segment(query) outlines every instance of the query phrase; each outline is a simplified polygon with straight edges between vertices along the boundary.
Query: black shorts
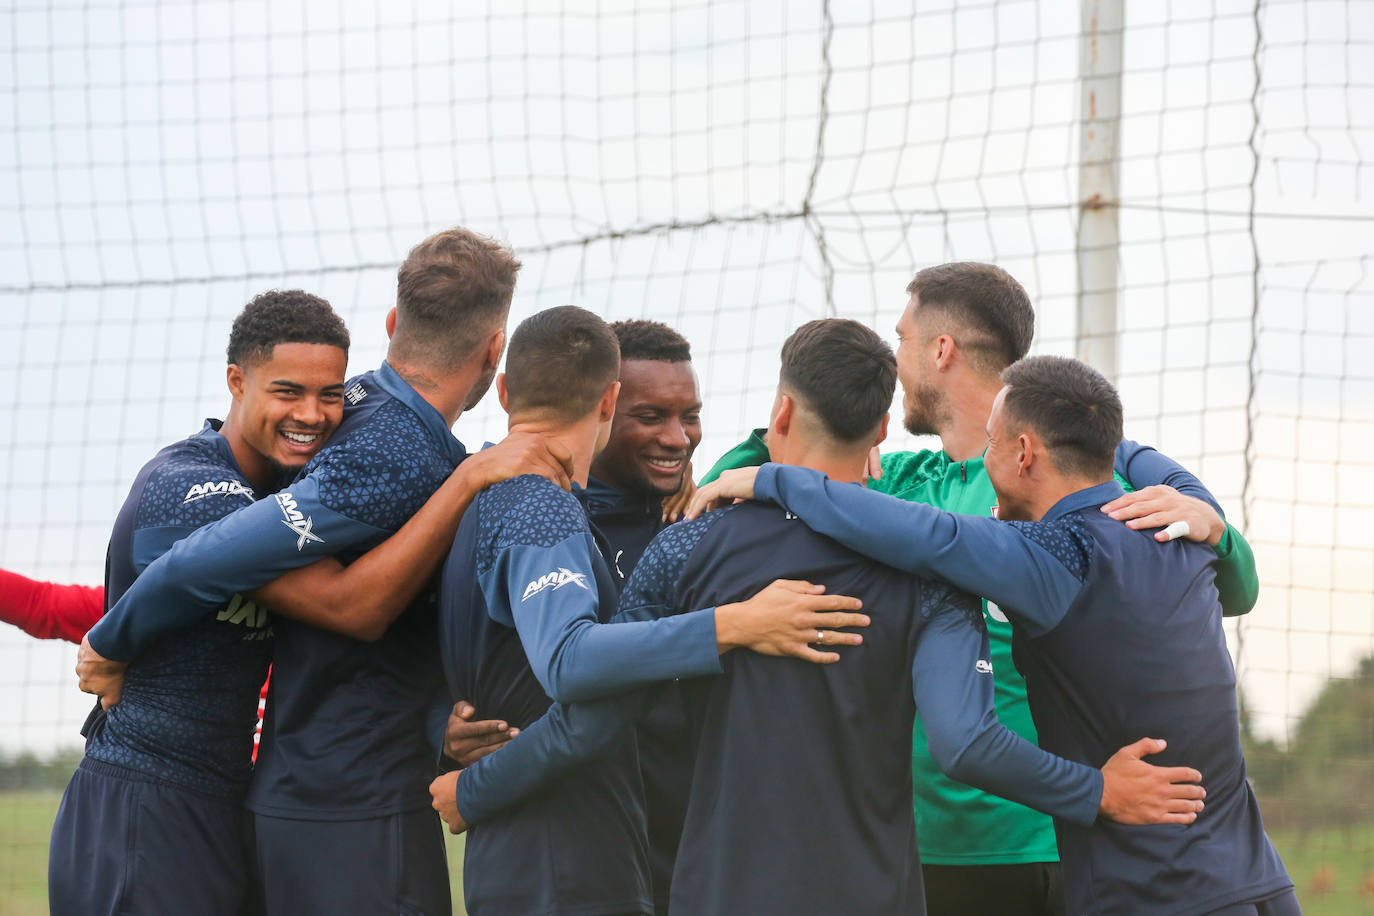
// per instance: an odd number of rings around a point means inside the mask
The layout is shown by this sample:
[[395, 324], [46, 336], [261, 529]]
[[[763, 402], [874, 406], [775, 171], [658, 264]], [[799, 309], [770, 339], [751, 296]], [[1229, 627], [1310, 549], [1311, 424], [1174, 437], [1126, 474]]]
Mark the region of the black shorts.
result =
[[967, 916], [971, 914], [996, 914], [1000, 916], [1062, 916], [1065, 912], [1061, 865], [1057, 862], [955, 866], [922, 865], [928, 916]]
[[442, 825], [433, 810], [419, 810], [389, 816], [353, 821], [309, 821], [257, 814], [254, 819], [257, 844], [257, 861], [266, 908], [273, 914], [343, 913], [418, 916], [448, 916], [452, 911]]
[[185, 789], [130, 769], [85, 758], [66, 789], [52, 831], [49, 859], [49, 900], [52, 916], [92, 916], [121, 913], [223, 916], [241, 916], [254, 910], [256, 903], [251, 867], [252, 836], [249, 815], [237, 801], [223, 800]]

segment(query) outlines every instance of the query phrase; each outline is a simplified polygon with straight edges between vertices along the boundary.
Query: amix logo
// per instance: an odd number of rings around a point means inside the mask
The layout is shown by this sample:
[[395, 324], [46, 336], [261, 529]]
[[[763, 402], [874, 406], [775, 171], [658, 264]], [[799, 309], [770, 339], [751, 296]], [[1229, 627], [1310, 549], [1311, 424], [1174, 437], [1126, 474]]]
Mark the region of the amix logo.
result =
[[284, 517], [283, 523], [297, 535], [297, 547], [298, 551], [302, 550], [307, 542], [325, 543], [321, 537], [313, 533], [313, 519], [302, 514], [299, 510], [296, 502], [289, 492], [281, 492], [274, 497], [278, 504]]
[[586, 590], [590, 590], [586, 582], [586, 574], [575, 573], [561, 566], [557, 571], [547, 573], [532, 581], [528, 584], [521, 599], [522, 603], [529, 598], [547, 589], [556, 590], [568, 584], [574, 584]]
[[233, 496], [242, 495], [252, 502], [255, 498], [253, 491], [238, 481], [222, 481], [218, 482], [208, 481], [201, 484], [195, 484], [189, 489], [184, 499], [183, 504], [198, 500], [208, 496], [217, 495]]
[[975, 672], [983, 674], [993, 674], [993, 666], [988, 660], [980, 659], [975, 662]]
[[268, 612], [266, 608], [261, 607], [239, 594], [235, 594], [228, 605], [218, 613], [216, 619], [234, 625], [242, 625], [254, 631], [244, 636], [244, 640], [260, 640], [272, 636], [272, 630], [267, 628]]

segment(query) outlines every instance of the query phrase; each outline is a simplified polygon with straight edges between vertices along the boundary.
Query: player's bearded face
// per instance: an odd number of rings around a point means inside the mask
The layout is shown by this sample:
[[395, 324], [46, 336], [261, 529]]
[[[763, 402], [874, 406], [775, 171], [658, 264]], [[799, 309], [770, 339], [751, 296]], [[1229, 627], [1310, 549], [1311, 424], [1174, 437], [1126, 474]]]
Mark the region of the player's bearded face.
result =
[[914, 317], [917, 298], [914, 294], [897, 325], [898, 345], [896, 353], [899, 380], [903, 390], [904, 426], [913, 435], [939, 435], [939, 416], [944, 410], [943, 395], [932, 381], [933, 369], [923, 334]]
[[492, 367], [485, 371], [471, 390], [463, 406], [463, 410], [467, 411], [476, 407], [488, 391], [495, 377], [497, 369]]
[[343, 350], [332, 345], [292, 343], [276, 345], [268, 361], [244, 368], [244, 388], [237, 409], [242, 411], [242, 433], [247, 444], [279, 470], [294, 471], [302, 467], [323, 447], [342, 419], [344, 376], [347, 357]]
[[622, 363], [620, 380], [622, 384], [607, 445], [593, 464], [592, 475], [626, 492], [654, 496], [670, 496], [681, 486], [688, 462], [701, 438], [701, 402], [695, 374], [689, 362], [669, 362], [646, 360], [627, 360]]

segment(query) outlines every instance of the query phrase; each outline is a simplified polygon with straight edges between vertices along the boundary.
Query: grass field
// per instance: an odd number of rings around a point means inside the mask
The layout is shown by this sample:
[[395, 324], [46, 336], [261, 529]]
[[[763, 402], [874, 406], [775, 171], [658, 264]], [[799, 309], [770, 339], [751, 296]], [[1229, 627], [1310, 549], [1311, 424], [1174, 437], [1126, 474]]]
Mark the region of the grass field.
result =
[[[1374, 912], [1374, 822], [1348, 828], [1328, 828], [1300, 834], [1296, 832], [1275, 833], [1273, 837], [1298, 888], [1298, 894], [1307, 916], [1371, 916]], [[46, 913], [46, 869], [48, 836], [61, 794], [54, 792], [0, 792], [0, 916], [41, 916]], [[449, 837], [449, 859], [457, 913], [463, 913], [461, 883], [462, 837]]]

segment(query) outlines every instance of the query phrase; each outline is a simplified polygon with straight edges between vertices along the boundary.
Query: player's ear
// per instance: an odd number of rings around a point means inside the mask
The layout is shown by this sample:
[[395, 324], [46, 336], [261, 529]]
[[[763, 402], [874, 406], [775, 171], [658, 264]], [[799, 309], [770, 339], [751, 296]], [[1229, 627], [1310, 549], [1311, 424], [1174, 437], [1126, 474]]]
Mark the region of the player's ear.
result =
[[1035, 460], [1036, 448], [1036, 443], [1028, 433], [1024, 432], [1017, 436], [1018, 456], [1018, 476], [1025, 476], [1029, 474]]
[[613, 417], [621, 386], [620, 381], [613, 381], [606, 389], [599, 404], [598, 421], [603, 422], [610, 421]]
[[226, 382], [232, 397], [236, 401], [241, 400], [246, 389], [246, 375], [244, 369], [236, 364], [228, 364], [226, 372]]
[[509, 398], [506, 380], [506, 373], [499, 373], [496, 377], [495, 381], [499, 402], [503, 410], [509, 414]]
[[875, 441], [872, 446], [876, 447], [886, 440], [888, 433], [888, 425], [891, 414], [885, 413], [882, 418]]
[[496, 369], [499, 365], [505, 342], [505, 329], [501, 328], [489, 339], [484, 359], [483, 369]]
[[949, 369], [952, 364], [957, 347], [957, 343], [951, 334], [939, 334], [935, 341], [935, 361], [937, 370]]
[[795, 418], [796, 402], [790, 395], [780, 393], [770, 429], [775, 430], [780, 436], [788, 436], [791, 424]]
[[385, 319], [385, 328], [389, 340], [394, 336], [397, 314], [397, 310], [394, 305], [388, 312]]

